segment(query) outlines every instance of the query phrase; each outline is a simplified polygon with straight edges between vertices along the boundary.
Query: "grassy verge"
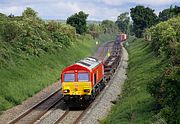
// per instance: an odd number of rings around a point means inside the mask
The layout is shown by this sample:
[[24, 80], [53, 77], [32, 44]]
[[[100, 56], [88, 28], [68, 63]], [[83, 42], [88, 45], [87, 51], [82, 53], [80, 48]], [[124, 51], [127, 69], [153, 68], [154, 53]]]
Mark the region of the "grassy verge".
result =
[[129, 44], [128, 51], [129, 55], [129, 59], [128, 76], [127, 74], [128, 79], [124, 83], [122, 95], [119, 97], [118, 101], [115, 106], [114, 105], [111, 112], [105, 120], [103, 120], [103, 123], [108, 123], [115, 124], [119, 123], [123, 124], [127, 124], [131, 123], [136, 124], [140, 124], [151, 123], [154, 114], [155, 114], [153, 106], [154, 106], [154, 101], [153, 99], [147, 91], [146, 88], [147, 88], [147, 84], [152, 81], [154, 77], [161, 74], [163, 66], [164, 68], [165, 66], [166, 65], [162, 63], [160, 59], [155, 56], [154, 55], [151, 51], [147, 42], [142, 41], [141, 39], [136, 39], [138, 40], [131, 41]]

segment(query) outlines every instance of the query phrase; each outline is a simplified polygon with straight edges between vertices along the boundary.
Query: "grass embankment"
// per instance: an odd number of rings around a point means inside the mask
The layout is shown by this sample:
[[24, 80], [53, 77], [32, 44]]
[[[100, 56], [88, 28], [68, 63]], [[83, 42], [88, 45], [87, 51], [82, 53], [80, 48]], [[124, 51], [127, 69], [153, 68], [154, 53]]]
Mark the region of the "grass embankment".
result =
[[33, 58], [33, 56], [27, 59], [22, 60], [22, 58], [16, 62], [14, 63], [8, 62], [10, 63], [10, 65], [0, 69], [0, 112], [16, 105], [21, 103], [21, 102], [29, 97], [30, 97], [44, 88], [58, 80], [60, 77], [60, 73], [62, 69], [80, 59], [93, 54], [94, 53], [96, 48], [95, 41], [90, 37], [80, 36], [75, 44], [67, 48], [64, 48], [52, 54], [48, 53], [43, 55], [39, 57], [35, 56]]
[[103, 122], [106, 123], [110, 123], [114, 124], [121, 123], [126, 123], [141, 124], [153, 122], [152, 121], [154, 113], [154, 100], [147, 91], [147, 83], [152, 82], [153, 78], [162, 73], [162, 68], [166, 65], [162, 63], [160, 59], [156, 57], [150, 48], [147, 42], [142, 41], [141, 39], [136, 39], [138, 40], [134, 40], [129, 43], [128, 51], [129, 55], [127, 80], [125, 81], [122, 94], [118, 100], [117, 105], [113, 106], [112, 110], [110, 114]]

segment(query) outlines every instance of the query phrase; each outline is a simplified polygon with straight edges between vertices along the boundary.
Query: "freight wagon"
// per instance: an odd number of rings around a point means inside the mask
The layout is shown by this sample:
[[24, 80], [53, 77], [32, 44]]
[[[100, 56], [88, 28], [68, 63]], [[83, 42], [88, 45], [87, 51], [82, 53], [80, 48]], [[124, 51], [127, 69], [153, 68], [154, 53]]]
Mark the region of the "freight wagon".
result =
[[120, 42], [127, 40], [128, 38], [127, 34], [122, 33], [118, 35], [117, 36], [116, 40]]

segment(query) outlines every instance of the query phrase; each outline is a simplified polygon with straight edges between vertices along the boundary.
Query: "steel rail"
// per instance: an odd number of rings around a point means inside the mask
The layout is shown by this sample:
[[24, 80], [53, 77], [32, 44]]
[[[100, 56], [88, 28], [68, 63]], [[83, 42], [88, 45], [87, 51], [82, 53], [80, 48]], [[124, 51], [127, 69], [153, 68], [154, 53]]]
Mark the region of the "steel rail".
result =
[[60, 118], [56, 120], [53, 124], [58, 124], [67, 116], [70, 111], [69, 110], [65, 111], [65, 112]]
[[[12, 124], [16, 123], [20, 120], [22, 119], [34, 110], [38, 107], [40, 106], [47, 101], [57, 94], [60, 93], [61, 89], [61, 88], [57, 90], [49, 95], [38, 103], [33, 106], [24, 112], [14, 119], [12, 121], [8, 122], [8, 124]], [[55, 102], [48, 107], [47, 108], [43, 113], [44, 116], [44, 112], [45, 113], [51, 108], [55, 105], [61, 100], [62, 100], [62, 97], [59, 98], [55, 101], [57, 102]], [[42, 117], [42, 113], [39, 117], [36, 118], [40, 118], [41, 115]], [[35, 119], [34, 122], [36, 121]]]

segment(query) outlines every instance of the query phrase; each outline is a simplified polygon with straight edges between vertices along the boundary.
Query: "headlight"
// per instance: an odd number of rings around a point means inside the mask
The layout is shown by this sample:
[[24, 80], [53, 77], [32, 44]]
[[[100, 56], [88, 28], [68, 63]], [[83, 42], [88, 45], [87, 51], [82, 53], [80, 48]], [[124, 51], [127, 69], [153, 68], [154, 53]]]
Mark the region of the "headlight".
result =
[[65, 93], [69, 93], [71, 91], [68, 89], [62, 91]]

